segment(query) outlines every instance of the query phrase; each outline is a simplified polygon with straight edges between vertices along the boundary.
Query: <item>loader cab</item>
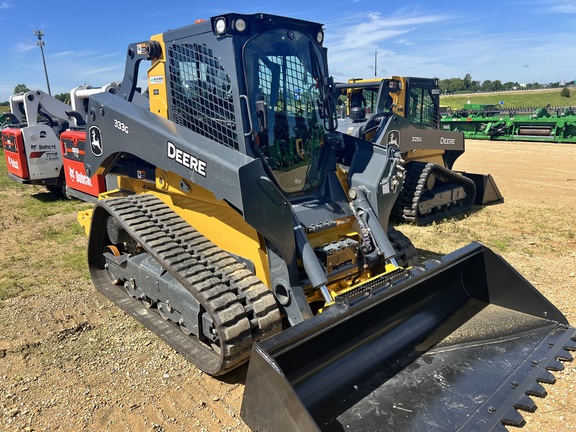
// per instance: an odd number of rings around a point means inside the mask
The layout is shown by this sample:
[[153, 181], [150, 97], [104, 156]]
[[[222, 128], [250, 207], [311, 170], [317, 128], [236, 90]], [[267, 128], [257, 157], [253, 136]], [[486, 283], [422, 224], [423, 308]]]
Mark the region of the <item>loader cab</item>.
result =
[[323, 39], [323, 33], [319, 26], [312, 35], [309, 30], [294, 30], [288, 28], [276, 28], [259, 34], [250, 39], [243, 48], [243, 58], [249, 105], [252, 121], [252, 143], [255, 154], [264, 160], [284, 193], [292, 194], [312, 191], [320, 185], [324, 178], [325, 164], [324, 149], [326, 129], [334, 129], [335, 119], [332, 99], [325, 89], [328, 73], [323, 48], [317, 43]]
[[405, 116], [411, 123], [420, 124], [435, 129], [439, 129], [440, 109], [439, 99], [440, 95], [440, 90], [437, 78], [404, 77], [405, 85]]

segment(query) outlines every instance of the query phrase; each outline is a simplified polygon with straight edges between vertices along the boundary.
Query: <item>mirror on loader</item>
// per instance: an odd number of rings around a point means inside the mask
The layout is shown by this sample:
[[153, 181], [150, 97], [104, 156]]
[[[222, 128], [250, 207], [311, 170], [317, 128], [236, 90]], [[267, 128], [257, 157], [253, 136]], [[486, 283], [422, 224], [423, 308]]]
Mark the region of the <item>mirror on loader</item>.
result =
[[[576, 347], [576, 331], [555, 307], [495, 253], [476, 243], [438, 259], [418, 263], [416, 251], [409, 239], [388, 227], [389, 215], [405, 179], [398, 140], [385, 140], [383, 145], [338, 132], [321, 24], [264, 14], [226, 14], [129, 45], [126, 71], [120, 95], [100, 94], [90, 97], [88, 128], [95, 132], [84, 162], [90, 173], [115, 172], [117, 162], [127, 157], [156, 166], [155, 181], [133, 172], [119, 172], [119, 189], [101, 195], [88, 223], [88, 262], [92, 279], [98, 290], [208, 374], [219, 377], [249, 361], [241, 418], [255, 431], [377, 430], [500, 430], [507, 425], [523, 425], [519, 410], [535, 410], [531, 396], [544, 396], [540, 382], [553, 382], [549, 370], [559, 370]], [[142, 107], [132, 99], [139, 62], [149, 58], [150, 108]], [[399, 134], [406, 121], [391, 115], [386, 125]]]

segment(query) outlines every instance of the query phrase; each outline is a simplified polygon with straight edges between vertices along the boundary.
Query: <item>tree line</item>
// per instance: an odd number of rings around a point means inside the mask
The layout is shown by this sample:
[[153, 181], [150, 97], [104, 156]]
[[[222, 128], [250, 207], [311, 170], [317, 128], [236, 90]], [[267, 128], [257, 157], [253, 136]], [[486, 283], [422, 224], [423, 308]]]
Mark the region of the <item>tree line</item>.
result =
[[[566, 94], [562, 97], [569, 97], [570, 93], [566, 86], [559, 82], [546, 84], [541, 84], [537, 82], [527, 84], [522, 86], [517, 82], [509, 82], [503, 83], [499, 80], [485, 80], [481, 82], [477, 80], [473, 80], [471, 74], [467, 73], [464, 78], [451, 78], [439, 80], [439, 84], [442, 94], [469, 93], [481, 92], [504, 91], [510, 91], [522, 89], [528, 89], [557, 88], [564, 87], [563, 92]], [[24, 93], [31, 90], [24, 84], [15, 85], [14, 94], [20, 93]], [[53, 96], [57, 99], [65, 103], [69, 102], [70, 97], [69, 93], [61, 93]], [[9, 101], [0, 102], [0, 106], [5, 106], [9, 105]], [[574, 80], [572, 82], [567, 84], [574, 84]]]
[[532, 90], [530, 89], [556, 88], [565, 87], [565, 85], [558, 82], [546, 84], [541, 84], [537, 82], [522, 85], [517, 82], [511, 82], [511, 81], [503, 83], [499, 80], [485, 80], [482, 82], [473, 79], [470, 73], [467, 73], [464, 78], [456, 78], [440, 79], [439, 84], [442, 94], [467, 93], [501, 91], [510, 91], [522, 89]]

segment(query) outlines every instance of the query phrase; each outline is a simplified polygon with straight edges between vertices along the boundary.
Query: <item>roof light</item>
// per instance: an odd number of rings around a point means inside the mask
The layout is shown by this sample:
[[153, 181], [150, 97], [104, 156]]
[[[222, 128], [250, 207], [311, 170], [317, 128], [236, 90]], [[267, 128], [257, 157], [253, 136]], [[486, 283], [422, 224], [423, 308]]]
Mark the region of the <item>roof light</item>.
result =
[[239, 32], [244, 32], [246, 29], [246, 22], [242, 19], [237, 19], [234, 24], [235, 25], [235, 29]]
[[215, 20], [215, 29], [218, 34], [221, 35], [225, 33], [227, 28], [226, 21], [226, 19], [222, 17]]
[[324, 34], [322, 30], [321, 30], [317, 33], [317, 37], [316, 38], [318, 43], [321, 44], [323, 43], [324, 38]]

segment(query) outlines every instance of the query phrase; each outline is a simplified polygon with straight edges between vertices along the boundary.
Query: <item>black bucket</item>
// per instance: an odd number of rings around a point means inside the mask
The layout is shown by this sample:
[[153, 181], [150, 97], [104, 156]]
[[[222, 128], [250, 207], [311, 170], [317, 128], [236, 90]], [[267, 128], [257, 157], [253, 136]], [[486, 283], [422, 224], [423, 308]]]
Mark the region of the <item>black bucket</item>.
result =
[[520, 426], [525, 422], [517, 409], [532, 411], [537, 407], [529, 396], [545, 396], [545, 390], [539, 382], [555, 382], [550, 370], [563, 369], [561, 360], [571, 360], [568, 350], [576, 349], [576, 332], [558, 310], [500, 257], [481, 245], [474, 243], [422, 268], [414, 269], [411, 277], [378, 295], [373, 294], [336, 306], [317, 316], [255, 345], [250, 361], [242, 409], [242, 418], [255, 431], [392, 431], [505, 430], [504, 425]]
[[504, 198], [500, 192], [493, 177], [489, 174], [481, 174], [461, 172], [458, 173], [468, 178], [474, 182], [476, 187], [476, 194], [474, 204], [477, 205], [486, 205], [502, 203], [504, 202]]

